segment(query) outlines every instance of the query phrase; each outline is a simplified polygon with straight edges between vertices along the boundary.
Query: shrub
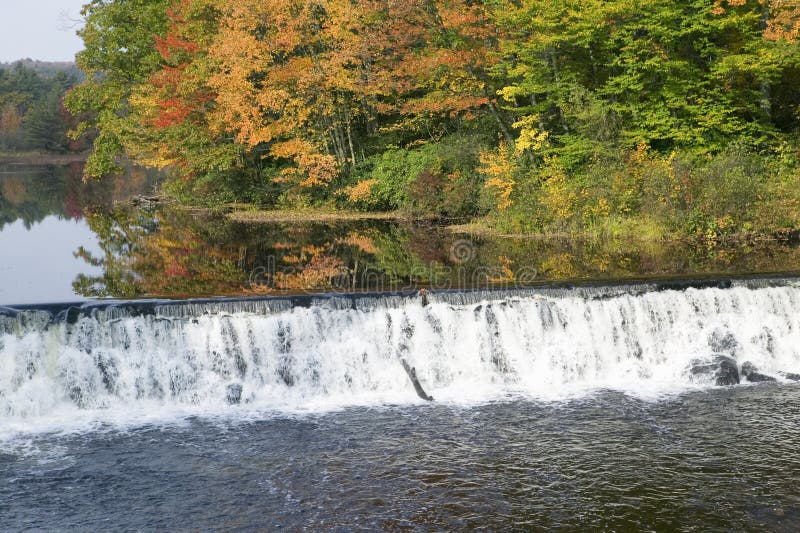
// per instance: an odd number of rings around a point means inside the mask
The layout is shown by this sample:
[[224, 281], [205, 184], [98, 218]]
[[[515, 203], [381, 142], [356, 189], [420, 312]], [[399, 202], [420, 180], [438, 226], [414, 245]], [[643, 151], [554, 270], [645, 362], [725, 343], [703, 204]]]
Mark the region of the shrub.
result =
[[407, 148], [392, 148], [379, 155], [369, 158], [354, 170], [351, 183], [343, 187], [338, 196], [344, 199], [349, 207], [372, 210], [387, 209], [402, 209], [415, 215], [452, 217], [473, 215], [478, 212], [479, 194], [483, 179], [475, 170], [479, 151], [483, 144], [483, 137], [468, 135], [454, 135], [435, 142]]
[[687, 152], [664, 155], [652, 151], [644, 144], [624, 156], [603, 156], [572, 172], [555, 157], [546, 158], [537, 168], [529, 165], [502, 145], [498, 150], [481, 156], [487, 179], [483, 200], [492, 212], [491, 221], [501, 231], [556, 233], [576, 233], [599, 236], [628, 234], [638, 236], [642, 227], [649, 238], [671, 234], [697, 237], [712, 242], [727, 234], [783, 231], [800, 226], [800, 170], [797, 165], [797, 154], [789, 146], [773, 155], [758, 153], [746, 145], [735, 143], [716, 156], [698, 155]]

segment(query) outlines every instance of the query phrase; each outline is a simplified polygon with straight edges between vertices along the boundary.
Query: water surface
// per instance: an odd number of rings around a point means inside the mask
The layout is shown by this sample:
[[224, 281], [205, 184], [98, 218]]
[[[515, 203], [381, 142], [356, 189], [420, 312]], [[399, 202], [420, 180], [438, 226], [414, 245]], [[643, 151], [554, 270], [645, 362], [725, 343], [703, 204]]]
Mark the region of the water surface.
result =
[[[412, 531], [529, 529], [797, 531], [800, 527], [800, 309], [799, 247], [787, 242], [755, 242], [726, 245], [517, 239], [457, 234], [442, 224], [382, 221], [241, 225], [214, 213], [130, 199], [151, 191], [158, 178], [136, 169], [117, 179], [84, 185], [79, 164], [63, 168], [9, 168], [0, 177], [0, 530], [357, 530]], [[714, 365], [723, 358], [741, 383], [721, 386]], [[653, 280], [708, 277], [710, 281], [676, 283]], [[428, 403], [418, 396], [413, 379], [435, 400]], [[51, 304], [90, 299], [79, 306]]]
[[97, 255], [102, 252], [97, 232], [91, 227], [86, 218], [89, 213], [100, 210], [112, 210], [119, 202], [125, 202], [134, 195], [151, 191], [157, 178], [136, 168], [122, 176], [88, 184], [82, 182], [82, 164], [75, 163], [68, 166], [0, 165], [0, 305], [75, 301], [85, 298], [73, 284], [81, 276], [98, 276], [103, 274], [103, 266], [85, 261], [86, 254]]
[[651, 243], [635, 241], [587, 241], [480, 236], [452, 232], [445, 223], [366, 221], [247, 224], [232, 222], [221, 213], [186, 209], [161, 203], [132, 205], [129, 198], [152, 192], [158, 178], [137, 168], [120, 177], [88, 185], [81, 182], [81, 166], [77, 164], [67, 167], [9, 168], [0, 173], [0, 250], [6, 279], [0, 285], [0, 305], [101, 298], [173, 297], [280, 294], [288, 292], [371, 291], [521, 286], [556, 280], [610, 280], [683, 276], [720, 276], [799, 271], [800, 248], [791, 243], [772, 241], [739, 242], [713, 246], [702, 243]]
[[326, 415], [235, 422], [192, 420], [182, 425], [49, 437], [0, 452], [0, 518], [7, 529], [221, 530], [321, 530], [340, 531], [545, 530], [796, 531], [800, 526], [800, 448], [800, 386], [762, 386], [699, 392], [649, 403], [609, 391], [566, 403], [511, 401], [467, 408], [451, 406], [356, 408]]

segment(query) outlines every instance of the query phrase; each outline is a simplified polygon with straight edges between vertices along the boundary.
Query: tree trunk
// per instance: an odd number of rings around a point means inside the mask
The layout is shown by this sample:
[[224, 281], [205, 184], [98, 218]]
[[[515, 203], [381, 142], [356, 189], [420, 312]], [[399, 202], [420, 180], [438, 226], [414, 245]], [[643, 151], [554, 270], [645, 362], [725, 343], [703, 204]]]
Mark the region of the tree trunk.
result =
[[494, 103], [490, 99], [488, 106], [493, 117], [497, 123], [503, 135], [508, 142], [514, 142], [514, 137], [512, 133], [501, 117], [499, 111]]

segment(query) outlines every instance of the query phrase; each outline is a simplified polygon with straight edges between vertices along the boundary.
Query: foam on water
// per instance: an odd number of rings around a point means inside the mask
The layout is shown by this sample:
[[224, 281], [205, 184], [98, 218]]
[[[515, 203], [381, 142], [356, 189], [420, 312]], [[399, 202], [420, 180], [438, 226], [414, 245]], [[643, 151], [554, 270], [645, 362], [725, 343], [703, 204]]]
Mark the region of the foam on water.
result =
[[375, 406], [421, 402], [400, 360], [414, 367], [424, 389], [438, 401], [467, 404], [515, 396], [554, 400], [583, 395], [599, 389], [613, 389], [647, 398], [713, 385], [713, 377], [689, 372], [693, 360], [711, 357], [723, 338], [724, 349], [740, 363], [752, 361], [762, 373], [781, 379], [788, 373], [800, 373], [800, 289], [791, 281], [717, 288], [654, 291], [650, 286], [602, 289], [573, 289], [433, 294], [424, 298], [317, 299], [301, 307], [273, 301], [168, 303], [144, 313], [118, 305], [59, 319], [44, 311], [26, 310], [0, 316], [0, 439], [43, 431], [83, 430], [108, 424], [115, 426], [179, 420], [188, 416], [256, 416], [266, 413], [315, 413], [357, 405]]

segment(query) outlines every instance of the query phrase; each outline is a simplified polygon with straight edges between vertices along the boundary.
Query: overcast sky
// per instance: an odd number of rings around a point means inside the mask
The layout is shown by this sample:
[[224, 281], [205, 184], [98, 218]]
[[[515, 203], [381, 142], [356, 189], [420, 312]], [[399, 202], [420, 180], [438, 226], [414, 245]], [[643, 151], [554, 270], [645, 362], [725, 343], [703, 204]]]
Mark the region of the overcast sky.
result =
[[82, 48], [82, 41], [74, 34], [79, 25], [81, 6], [89, 0], [0, 0], [0, 63], [25, 58], [53, 61], [70, 61], [74, 59], [74, 54]]

